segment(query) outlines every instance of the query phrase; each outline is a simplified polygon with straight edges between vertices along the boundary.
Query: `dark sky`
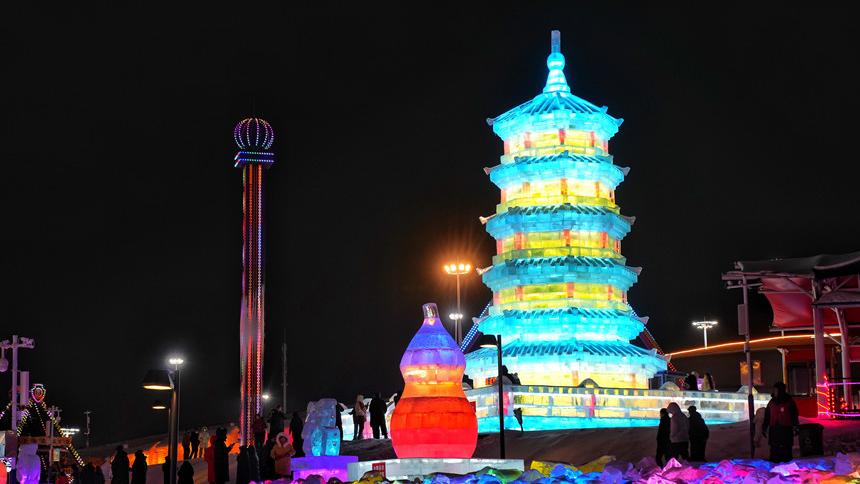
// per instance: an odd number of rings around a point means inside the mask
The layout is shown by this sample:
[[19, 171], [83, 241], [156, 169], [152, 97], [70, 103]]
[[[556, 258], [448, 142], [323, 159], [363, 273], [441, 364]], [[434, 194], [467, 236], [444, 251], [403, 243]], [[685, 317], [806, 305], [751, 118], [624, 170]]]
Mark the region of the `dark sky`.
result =
[[[243, 117], [257, 115], [272, 122], [277, 162], [268, 173], [267, 388], [278, 395], [278, 347], [284, 327], [290, 347], [289, 402], [294, 409], [325, 395], [349, 401], [356, 392], [397, 391], [403, 384], [396, 364], [420, 322], [420, 304], [435, 300], [446, 314], [453, 308], [454, 286], [440, 270], [443, 263], [458, 254], [479, 266], [488, 265], [494, 246], [477, 217], [493, 213], [499, 194], [481, 169], [496, 164], [503, 146], [484, 121], [538, 94], [545, 81], [550, 29], [560, 29], [572, 91], [627, 120], [609, 146], [618, 164], [633, 168], [617, 192], [622, 211], [638, 219], [622, 247], [630, 265], [645, 267], [639, 282], [629, 293], [630, 301], [668, 351], [701, 343], [689, 321], [709, 316], [722, 321], [711, 340], [734, 338], [736, 294], [723, 290], [719, 276], [736, 260], [858, 251], [860, 231], [857, 220], [858, 49], [855, 18], [840, 11], [744, 7], [697, 11], [684, 6], [631, 9], [575, 4], [567, 11], [494, 5], [474, 10], [303, 10], [242, 2], [183, 11], [151, 4], [93, 7], [84, 2], [69, 10], [8, 11], [4, 14], [2, 128], [4, 150], [2, 260], [4, 281], [0, 337], [16, 333], [37, 338], [37, 349], [21, 353], [23, 367], [48, 388], [48, 401], [63, 407], [68, 425], [82, 425], [82, 410], [93, 409], [94, 441], [111, 440], [162, 431], [165, 417], [149, 410], [152, 396], [138, 387], [144, 372], [175, 352], [185, 356], [183, 426], [234, 420], [238, 411], [238, 329], [241, 270], [241, 173], [232, 167], [232, 127]], [[465, 313], [475, 316], [491, 295], [475, 275], [465, 283]], [[757, 295], [753, 323], [764, 333], [771, 313]], [[10, 385], [7, 372], [0, 381], [4, 395]]]

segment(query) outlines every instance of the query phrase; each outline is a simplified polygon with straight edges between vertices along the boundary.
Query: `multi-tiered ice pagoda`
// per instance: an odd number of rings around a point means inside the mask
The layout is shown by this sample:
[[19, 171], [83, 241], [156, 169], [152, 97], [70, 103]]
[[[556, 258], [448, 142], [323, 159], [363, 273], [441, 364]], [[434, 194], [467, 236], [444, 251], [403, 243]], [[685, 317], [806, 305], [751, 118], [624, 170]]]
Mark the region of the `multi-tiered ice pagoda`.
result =
[[[483, 281], [494, 293], [487, 319], [480, 322], [480, 332], [503, 335], [503, 361], [511, 373], [517, 373], [522, 384], [573, 387], [584, 385], [611, 388], [644, 389], [655, 372], [666, 369], [666, 361], [653, 350], [647, 350], [629, 343], [644, 329], [644, 322], [627, 303], [627, 291], [636, 282], [640, 269], [627, 266], [621, 251], [621, 241], [630, 230], [634, 218], [623, 216], [615, 200], [615, 191], [629, 170], [615, 165], [607, 144], [624, 120], [610, 116], [605, 109], [573, 95], [564, 74], [565, 59], [560, 50], [560, 34], [554, 30], [547, 65], [550, 71], [542, 94], [487, 122], [504, 142], [504, 154], [499, 165], [486, 170], [492, 182], [501, 189], [501, 201], [494, 216], [484, 219], [488, 233], [497, 241], [493, 265], [483, 273]], [[477, 389], [493, 382], [497, 373], [496, 350], [482, 348], [467, 355], [467, 372]]]

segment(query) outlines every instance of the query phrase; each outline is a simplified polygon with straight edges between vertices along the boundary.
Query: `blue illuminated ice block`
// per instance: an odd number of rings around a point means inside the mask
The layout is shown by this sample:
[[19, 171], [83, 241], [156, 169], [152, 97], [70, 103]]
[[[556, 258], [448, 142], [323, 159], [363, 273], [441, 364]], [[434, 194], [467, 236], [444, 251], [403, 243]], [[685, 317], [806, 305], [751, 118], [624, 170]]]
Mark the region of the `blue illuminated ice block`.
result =
[[[565, 59], [560, 50], [560, 35], [553, 31], [551, 52], [547, 60], [549, 72], [544, 92], [488, 122], [505, 144], [500, 164], [486, 170], [491, 180], [501, 191], [501, 200], [493, 217], [483, 218], [488, 232], [497, 242], [493, 265], [483, 273], [483, 281], [493, 292], [493, 302], [479, 329], [486, 334], [503, 334], [503, 359], [510, 372], [517, 373], [523, 385], [579, 386], [585, 382], [607, 388], [647, 388], [649, 378], [667, 366], [665, 358], [630, 343], [643, 329], [646, 318], [640, 318], [628, 304], [627, 291], [636, 281], [641, 269], [628, 267], [619, 247], [635, 219], [621, 215], [614, 192], [630, 170], [615, 165], [607, 144], [624, 120], [611, 117], [605, 109], [572, 94], [564, 73]], [[497, 373], [495, 349], [479, 349], [468, 354], [466, 372], [478, 388], [492, 383]]]

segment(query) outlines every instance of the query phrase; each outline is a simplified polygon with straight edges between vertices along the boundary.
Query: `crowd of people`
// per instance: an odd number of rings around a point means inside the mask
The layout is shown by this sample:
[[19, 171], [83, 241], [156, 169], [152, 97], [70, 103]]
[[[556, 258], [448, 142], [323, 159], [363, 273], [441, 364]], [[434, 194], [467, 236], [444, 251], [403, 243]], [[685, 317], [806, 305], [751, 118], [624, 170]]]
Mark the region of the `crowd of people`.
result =
[[677, 403], [672, 402], [665, 408], [660, 410], [660, 419], [657, 434], [657, 448], [655, 460], [661, 466], [671, 458], [688, 460], [701, 462], [705, 461], [705, 453], [707, 440], [709, 436], [709, 430], [702, 416], [694, 405], [688, 407], [688, 415], [684, 414]]
[[[660, 419], [657, 432], [657, 449], [655, 459], [658, 464], [662, 466], [671, 458], [700, 462], [706, 461], [705, 451], [709, 434], [708, 426], [695, 406], [688, 406], [688, 415], [684, 414], [677, 403], [672, 402], [665, 408], [660, 410]], [[770, 449], [769, 460], [776, 463], [790, 461], [792, 457], [792, 447], [799, 423], [799, 415], [797, 405], [787, 391], [784, 383], [778, 381], [773, 388], [771, 399], [766, 407], [756, 412], [755, 424], [756, 428], [755, 445], [760, 446], [761, 440], [766, 438]]]
[[702, 377], [701, 386], [699, 383], [699, 377], [696, 371], [692, 371], [684, 378], [684, 386], [687, 391], [717, 391], [713, 377], [710, 372], [705, 372]]
[[[219, 427], [212, 436], [207, 427], [189, 429], [182, 433], [179, 445], [181, 449], [180, 462], [177, 468], [177, 484], [194, 484], [193, 460], [205, 460], [207, 464], [207, 483], [220, 484], [234, 481], [239, 484], [292, 477], [292, 457], [304, 457], [302, 433], [304, 422], [298, 412], [294, 412], [288, 422], [282, 406], [278, 405], [270, 411], [267, 419], [259, 413], [251, 424], [253, 439], [244, 445], [239, 445], [234, 479], [230, 478], [229, 457], [237, 443], [228, 443], [228, 429]], [[123, 445], [116, 447], [114, 454], [99, 463], [92, 459], [80, 469], [70, 465], [58, 470], [55, 484], [145, 484], [148, 469], [147, 456], [142, 450], [136, 450], [131, 460]], [[353, 416], [354, 428], [353, 439], [362, 439], [366, 421], [370, 422], [374, 438], [389, 438], [385, 417], [390, 403], [396, 399], [397, 393], [387, 400], [383, 399], [381, 393], [376, 393], [366, 405], [364, 395], [358, 395], [350, 412]], [[336, 423], [343, 439], [341, 412], [350, 408], [339, 402], [336, 408]], [[165, 460], [162, 466], [165, 484], [169, 483], [169, 462]]]

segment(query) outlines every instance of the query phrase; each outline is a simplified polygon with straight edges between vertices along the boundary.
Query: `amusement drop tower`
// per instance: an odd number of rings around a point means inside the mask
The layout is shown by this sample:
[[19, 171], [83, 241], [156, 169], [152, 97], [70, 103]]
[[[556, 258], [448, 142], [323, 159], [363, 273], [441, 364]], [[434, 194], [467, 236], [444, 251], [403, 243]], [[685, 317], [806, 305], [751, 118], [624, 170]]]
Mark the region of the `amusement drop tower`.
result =
[[240, 330], [241, 409], [240, 422], [240, 431], [242, 442], [253, 442], [251, 425], [255, 417], [262, 409], [262, 374], [264, 350], [265, 325], [264, 230], [264, 171], [274, 163], [274, 155], [269, 151], [275, 138], [270, 123], [258, 118], [247, 118], [238, 123], [234, 130], [234, 139], [239, 149], [234, 158], [236, 168], [242, 169], [244, 187], [243, 198], [243, 270]]
[[[494, 215], [484, 220], [488, 233], [497, 241], [493, 265], [483, 273], [483, 282], [494, 292], [487, 318], [479, 323], [480, 332], [504, 336], [503, 360], [510, 372], [517, 373], [523, 385], [547, 385], [569, 387], [594, 384], [604, 388], [644, 389], [655, 372], [666, 369], [667, 361], [654, 352], [630, 344], [644, 328], [645, 318], [640, 318], [627, 303], [627, 291], [636, 281], [640, 269], [628, 267], [620, 251], [621, 241], [630, 230], [634, 218], [623, 216], [615, 200], [615, 190], [629, 170], [615, 165], [607, 144], [624, 120], [609, 116], [605, 107], [599, 107], [572, 94], [564, 74], [565, 59], [560, 50], [560, 34], [554, 30], [547, 64], [549, 71], [543, 93], [488, 122], [505, 144], [501, 163], [486, 170], [492, 182], [501, 189], [501, 201]], [[467, 373], [478, 388], [492, 383], [497, 373], [495, 349], [480, 349], [467, 355]]]

